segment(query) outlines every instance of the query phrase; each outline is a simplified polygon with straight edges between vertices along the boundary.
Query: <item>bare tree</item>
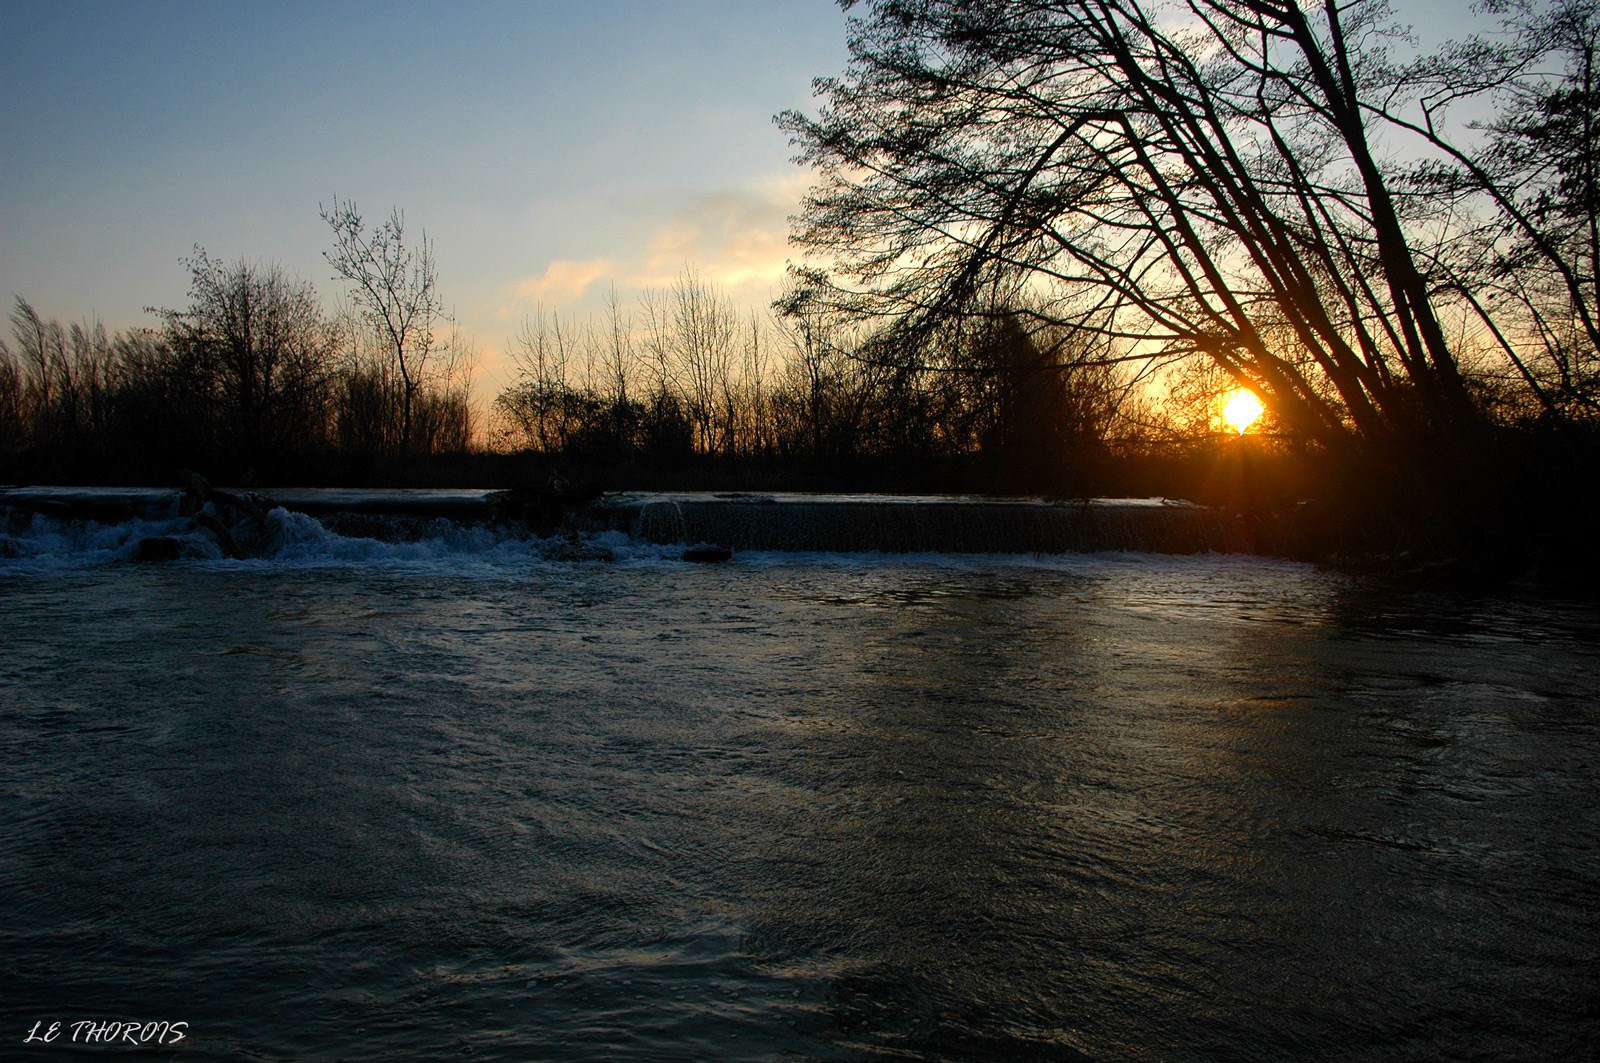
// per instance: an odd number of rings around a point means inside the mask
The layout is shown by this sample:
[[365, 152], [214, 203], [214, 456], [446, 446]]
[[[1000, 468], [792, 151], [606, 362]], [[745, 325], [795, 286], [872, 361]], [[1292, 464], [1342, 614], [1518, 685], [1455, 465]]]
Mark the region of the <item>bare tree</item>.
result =
[[558, 453], [566, 447], [575, 429], [575, 396], [570, 376], [581, 338], [571, 321], [564, 323], [559, 313], [547, 313], [541, 305], [533, 315], [524, 317], [512, 351], [516, 380], [496, 398], [495, 409], [502, 422], [502, 432], [509, 438], [548, 454]]
[[478, 444], [477, 411], [471, 396], [476, 360], [475, 346], [454, 320], [450, 320], [444, 341], [436, 348], [437, 366], [430, 374], [431, 379], [417, 396], [418, 409], [414, 412], [413, 427], [418, 448], [425, 454], [466, 453]]
[[869, 448], [868, 437], [891, 427], [906, 433], [915, 431], [911, 402], [891, 402], [897, 409], [874, 426], [867, 425], [867, 411], [885, 396], [905, 399], [905, 375], [877, 360], [859, 355], [862, 339], [825, 314], [797, 311], [783, 318], [781, 333], [786, 355], [784, 371], [772, 402], [780, 449], [818, 459], [845, 459]]
[[705, 454], [725, 450], [731, 437], [724, 399], [732, 385], [737, 325], [734, 311], [724, 295], [690, 269], [686, 268], [667, 292], [648, 290], [641, 295], [640, 306], [644, 321], [643, 342], [656, 382], [656, 406], [680, 403], [693, 426], [696, 448]]
[[[1487, 347], [1502, 357], [1548, 418], [1595, 417], [1600, 411], [1600, 131], [1600, 0], [1486, 0], [1484, 11], [1501, 16], [1504, 34], [1471, 38], [1409, 73], [1422, 92], [1417, 117], [1386, 117], [1435, 149], [1437, 157], [1419, 165], [1410, 177], [1418, 193], [1446, 201], [1477, 225], [1445, 244], [1438, 262]], [[1451, 108], [1462, 99], [1485, 95], [1499, 103], [1495, 119], [1477, 125], [1485, 135], [1464, 146], [1449, 136]]]
[[56, 365], [64, 351], [65, 344], [62, 329], [56, 322], [45, 322], [28, 301], [17, 295], [10, 317], [21, 360], [24, 367], [23, 371], [35, 410], [48, 410], [51, 406], [51, 382], [57, 371]]
[[5, 469], [8, 478], [14, 476], [9, 467], [23, 447], [28, 435], [24, 376], [4, 338], [0, 336], [0, 469]]
[[614, 284], [610, 288], [607, 296], [605, 333], [599, 360], [604, 383], [603, 388], [611, 397], [615, 409], [626, 409], [629, 402], [629, 382], [636, 357], [631, 336], [632, 321], [623, 313]]
[[327, 420], [329, 392], [338, 346], [337, 329], [325, 318], [312, 285], [292, 279], [278, 265], [258, 266], [242, 260], [231, 264], [211, 258], [201, 247], [185, 263], [191, 275], [189, 308], [157, 311], [165, 319], [168, 342], [215, 405], [221, 444], [244, 468], [264, 471], [321, 443]]
[[1388, 49], [1397, 34], [1383, 0], [1312, 4], [1288, 0], [1070, 0], [869, 0], [853, 23], [852, 60], [844, 76], [819, 83], [825, 102], [815, 118], [792, 112], [779, 118], [820, 178], [796, 227], [795, 240], [813, 256], [795, 277], [802, 298], [859, 320], [887, 322], [912, 347], [951, 317], [1008, 314], [1021, 305], [1042, 322], [1076, 327], [1118, 341], [1119, 358], [1204, 356], [1264, 397], [1287, 428], [1331, 444], [1474, 438], [1482, 417], [1445, 325], [1465, 302], [1437, 241], [1460, 233], [1453, 204], [1413, 193], [1378, 150], [1379, 129], [1439, 152], [1445, 134], [1408, 119], [1428, 85]]
[[764, 454], [771, 449], [770, 379], [772, 372], [771, 363], [770, 322], [752, 312], [742, 332], [739, 396], [729, 395], [729, 419], [740, 426], [735, 439], [735, 446], [750, 454]]
[[687, 268], [674, 283], [670, 295], [678, 375], [691, 417], [697, 428], [699, 449], [710, 454], [727, 449], [732, 439], [727, 399], [731, 393], [737, 323], [732, 307], [718, 290]]
[[55, 320], [45, 321], [25, 298], [17, 297], [11, 316], [12, 330], [21, 359], [6, 349], [8, 387], [15, 393], [8, 403], [17, 430], [23, 432], [41, 454], [70, 463], [92, 460], [91, 451], [103, 446], [111, 415], [116, 363], [112, 340], [99, 322], [63, 324]]
[[401, 389], [401, 427], [399, 444], [402, 455], [412, 446], [414, 407], [418, 393], [430, 380], [430, 361], [437, 348], [436, 329], [446, 317], [438, 291], [436, 268], [426, 232], [415, 245], [406, 243], [403, 214], [396, 207], [382, 224], [369, 230], [352, 200], [341, 202], [335, 197], [330, 208], [318, 208], [335, 235], [335, 247], [323, 254], [338, 276], [353, 285], [352, 296], [372, 328], [382, 337]]

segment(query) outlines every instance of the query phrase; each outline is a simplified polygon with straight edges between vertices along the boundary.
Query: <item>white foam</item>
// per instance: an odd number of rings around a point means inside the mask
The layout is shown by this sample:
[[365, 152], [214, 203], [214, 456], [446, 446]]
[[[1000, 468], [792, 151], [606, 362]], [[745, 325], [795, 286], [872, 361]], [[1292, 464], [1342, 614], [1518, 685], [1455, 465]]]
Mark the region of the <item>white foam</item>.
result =
[[223, 553], [214, 536], [194, 526], [190, 520], [137, 518], [109, 523], [90, 521], [62, 521], [35, 513], [25, 526], [6, 537], [6, 554], [14, 555], [0, 561], [0, 566], [36, 570], [93, 567], [134, 559], [143, 541], [159, 538], [175, 540], [180, 557], [195, 560], [221, 559]]

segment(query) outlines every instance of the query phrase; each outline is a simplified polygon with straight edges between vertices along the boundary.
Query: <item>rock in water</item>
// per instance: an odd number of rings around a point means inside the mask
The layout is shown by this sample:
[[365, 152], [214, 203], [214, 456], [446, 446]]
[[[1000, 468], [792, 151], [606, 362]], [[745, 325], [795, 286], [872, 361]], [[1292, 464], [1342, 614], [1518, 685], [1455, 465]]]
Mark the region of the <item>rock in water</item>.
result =
[[181, 556], [182, 544], [177, 538], [169, 536], [155, 536], [142, 539], [137, 543], [132, 557], [133, 561], [154, 563], [175, 561]]
[[732, 555], [731, 549], [727, 547], [708, 543], [701, 543], [686, 548], [681, 556], [683, 560], [692, 562], [709, 563], [722, 562], [730, 560]]

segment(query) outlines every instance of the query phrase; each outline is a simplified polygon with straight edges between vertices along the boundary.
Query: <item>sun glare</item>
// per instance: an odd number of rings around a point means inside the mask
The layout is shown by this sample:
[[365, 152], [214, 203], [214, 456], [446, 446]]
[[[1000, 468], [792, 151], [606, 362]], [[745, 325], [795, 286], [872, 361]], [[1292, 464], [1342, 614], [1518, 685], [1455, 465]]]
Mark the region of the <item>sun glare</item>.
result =
[[1239, 434], [1244, 434], [1257, 420], [1264, 411], [1263, 405], [1254, 393], [1247, 389], [1240, 388], [1230, 394], [1223, 408], [1222, 415], [1224, 422]]

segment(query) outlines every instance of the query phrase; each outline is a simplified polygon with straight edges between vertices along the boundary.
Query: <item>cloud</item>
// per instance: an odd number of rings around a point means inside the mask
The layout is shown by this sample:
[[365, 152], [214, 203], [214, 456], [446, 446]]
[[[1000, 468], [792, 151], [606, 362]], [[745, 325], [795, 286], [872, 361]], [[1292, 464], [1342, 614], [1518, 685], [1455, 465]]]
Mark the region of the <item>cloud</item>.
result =
[[501, 289], [492, 313], [499, 322], [513, 322], [540, 306], [567, 315], [603, 314], [607, 289], [614, 286], [626, 311], [642, 290], [669, 288], [687, 272], [712, 285], [742, 309], [762, 310], [782, 291], [790, 249], [787, 243], [789, 222], [810, 182], [810, 174], [785, 175], [740, 186], [678, 195], [636, 204], [648, 216], [629, 252], [604, 257], [551, 259], [541, 272], [508, 282]]
[[650, 237], [642, 263], [625, 282], [640, 289], [669, 286], [687, 267], [733, 294], [765, 302], [781, 288], [790, 251], [787, 242], [790, 215], [796, 211], [810, 178], [803, 173], [742, 188], [722, 190], [697, 197], [685, 204]]
[[797, 255], [787, 242], [790, 216], [796, 212], [813, 179], [810, 173], [794, 172], [735, 187], [646, 197], [628, 205], [627, 217], [645, 216], [626, 248], [612, 240], [608, 257], [553, 259], [538, 273], [499, 283], [474, 328], [480, 342], [479, 391], [487, 396], [510, 380], [512, 338], [495, 343], [495, 334], [508, 335], [513, 323], [541, 308], [578, 323], [605, 318], [607, 289], [615, 289], [624, 318], [635, 312], [639, 294], [645, 289], [667, 290], [687, 272], [714, 287], [741, 312], [763, 312], [783, 290], [787, 260]]
[[500, 313], [501, 318], [509, 318], [519, 304], [527, 302], [565, 304], [579, 300], [592, 284], [610, 275], [615, 266], [610, 259], [595, 259], [579, 261], [561, 259], [550, 262], [542, 274], [521, 279], [510, 286], [512, 302], [502, 307]]

